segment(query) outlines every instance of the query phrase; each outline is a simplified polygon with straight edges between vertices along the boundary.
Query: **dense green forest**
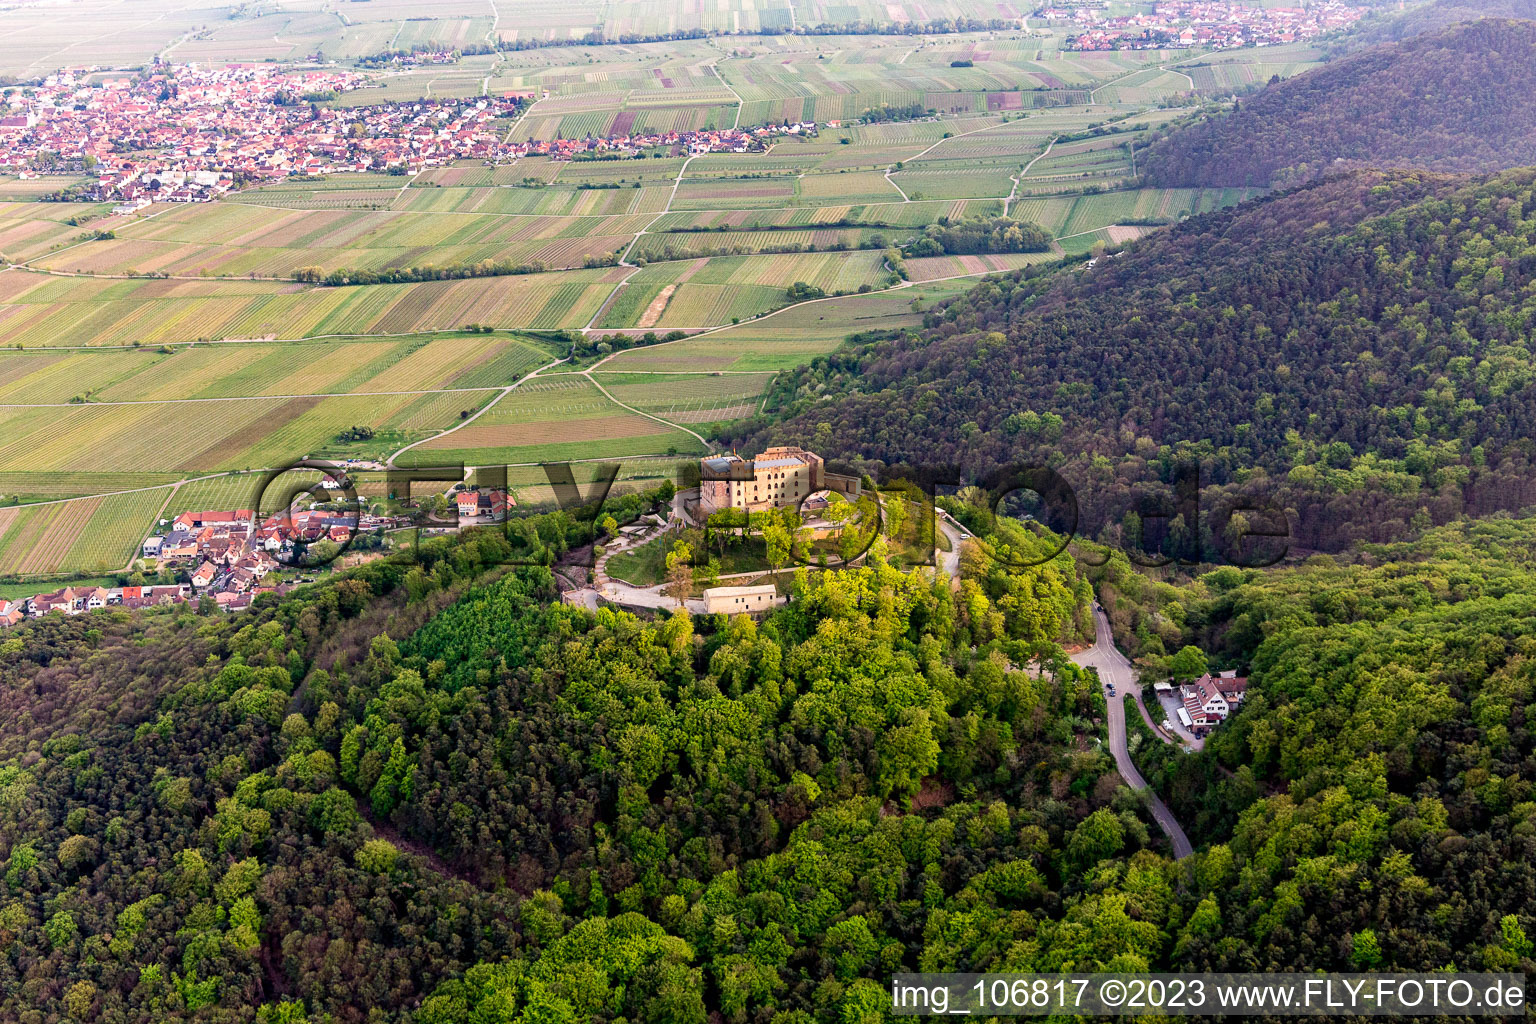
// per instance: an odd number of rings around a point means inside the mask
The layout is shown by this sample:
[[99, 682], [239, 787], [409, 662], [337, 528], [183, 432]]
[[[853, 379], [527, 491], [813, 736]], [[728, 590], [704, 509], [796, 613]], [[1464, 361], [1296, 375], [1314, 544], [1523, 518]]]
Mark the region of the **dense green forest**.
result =
[[[798, 578], [795, 602], [763, 624], [676, 615], [651, 621], [560, 606], [547, 568], [495, 569], [512, 549], [499, 535], [423, 544], [419, 565], [382, 561], [237, 616], [115, 611], [27, 623], [0, 643], [0, 993], [0, 1016], [27, 1021], [206, 1019], [362, 1019], [657, 1020], [873, 1019], [887, 971], [902, 964], [992, 961], [1003, 952], [994, 918], [1037, 938], [1058, 929], [1071, 938], [1036, 950], [1041, 963], [1097, 963], [1151, 952], [1116, 882], [1091, 870], [1103, 858], [1150, 857], [1131, 877], [1167, 890], [1173, 868], [1153, 852], [1160, 839], [1098, 745], [1103, 698], [1055, 642], [1078, 632], [1088, 592], [1065, 557], [1023, 574], [978, 570], [958, 604], [931, 574], [902, 574], [876, 556], [860, 569]], [[560, 513], [516, 525], [519, 540], [555, 556], [590, 530]], [[1003, 541], [1030, 549], [1038, 543], [1017, 529]], [[1107, 899], [1121, 924], [1097, 920]]]
[[1536, 892], [1536, 738], [1530, 711], [1536, 681], [1536, 520], [1496, 517], [1438, 529], [1411, 543], [1364, 546], [1347, 564], [1322, 555], [1284, 571], [1217, 570], [1179, 588], [1150, 582], [1122, 568], [1100, 590], [1123, 630], [1162, 650], [1158, 631], [1175, 624], [1170, 643], [1199, 642], [1224, 663], [1252, 672], [1253, 685], [1242, 711], [1197, 756], [1181, 757], [1148, 739], [1137, 753], [1141, 767], [1193, 835], [1225, 841], [1205, 856], [1225, 860], [1230, 883], [1214, 892], [1222, 933], [1186, 947], [1190, 969], [1233, 965], [1234, 930], [1260, 937], [1259, 961], [1298, 944], [1323, 961], [1348, 951], [1363, 967], [1378, 961], [1360, 954], [1361, 935], [1369, 930], [1381, 963], [1457, 964], [1530, 971]]
[[[1077, 493], [1081, 533], [1197, 555], [1192, 561], [1227, 558], [1234, 525], [1238, 498], [1269, 501], [1288, 512], [1293, 547], [1343, 551], [1358, 541], [1393, 541], [1454, 517], [1536, 505], [1531, 462], [1536, 431], [1536, 376], [1530, 338], [1536, 319], [1536, 171], [1520, 170], [1478, 180], [1416, 172], [1354, 172], [1186, 221], [1084, 271], [1037, 268], [999, 276], [927, 315], [927, 329], [854, 343], [776, 380], [768, 407], [778, 419], [746, 422], [727, 440], [740, 446], [793, 442], [873, 467], [948, 464], [975, 475], [1011, 461], [1054, 465]], [[1197, 523], [1169, 502], [1180, 466], [1198, 466], [1205, 493]]]
[[1463, 172], [1483, 172], [1536, 164], [1536, 20], [1482, 19], [1353, 54], [1292, 78], [1273, 81], [1259, 93], [1241, 99], [1231, 111], [1207, 115], [1153, 143], [1142, 159], [1142, 176], [1152, 186], [1290, 186], [1347, 166], [1406, 167]]
[[1405, 7], [1397, 4], [1386, 5], [1368, 14], [1340, 38], [1333, 41], [1333, 45], [1346, 51], [1401, 40], [1447, 28], [1457, 23], [1482, 18], [1536, 19], [1536, 0], [1435, 0], [1429, 3], [1421, 3]]
[[[1180, 628], [1255, 674], [1251, 704], [1200, 759], [1165, 765], [1166, 751], [1139, 750], [1205, 849], [1178, 863], [1103, 749], [1101, 690], [1057, 645], [1081, 632], [1088, 584], [1067, 554], [1022, 571], [1002, 567], [1043, 555], [1056, 541], [959, 505], [955, 510], [1000, 558], [967, 544], [961, 587], [872, 558], [857, 569], [797, 576], [793, 602], [763, 621], [669, 614], [651, 621], [560, 605], [546, 567], [501, 568], [513, 545], [489, 531], [423, 543], [417, 564], [384, 559], [236, 615], [111, 610], [26, 623], [0, 644], [0, 1016], [21, 1021], [357, 1021], [872, 1022], [885, 1020], [891, 971], [1440, 967], [1532, 969], [1532, 737], [1526, 719], [1536, 625], [1534, 525], [1495, 521], [1342, 568], [1321, 561], [1274, 577], [1225, 569], [1188, 585]], [[553, 560], [592, 529], [559, 513], [516, 523], [517, 547]], [[1100, 588], [1115, 610], [1172, 603], [1107, 576]]]

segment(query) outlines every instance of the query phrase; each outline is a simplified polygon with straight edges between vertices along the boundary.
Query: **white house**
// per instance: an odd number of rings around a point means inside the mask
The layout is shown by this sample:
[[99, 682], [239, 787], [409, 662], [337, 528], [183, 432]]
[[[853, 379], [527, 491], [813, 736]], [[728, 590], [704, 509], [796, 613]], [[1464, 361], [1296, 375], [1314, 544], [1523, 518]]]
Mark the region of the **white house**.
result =
[[783, 603], [785, 599], [778, 595], [776, 586], [770, 584], [756, 586], [720, 587], [706, 589], [703, 594], [706, 614], [732, 614], [765, 611]]

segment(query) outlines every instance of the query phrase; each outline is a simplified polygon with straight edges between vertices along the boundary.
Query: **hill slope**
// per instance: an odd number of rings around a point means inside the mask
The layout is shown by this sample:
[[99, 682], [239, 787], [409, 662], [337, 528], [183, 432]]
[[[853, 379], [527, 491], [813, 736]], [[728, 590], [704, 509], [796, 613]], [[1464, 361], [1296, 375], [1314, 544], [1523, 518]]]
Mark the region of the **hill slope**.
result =
[[984, 284], [929, 318], [925, 333], [844, 350], [782, 379], [770, 400], [788, 422], [760, 426], [741, 443], [796, 442], [835, 455], [894, 463], [951, 463], [979, 470], [1017, 460], [1049, 460], [1077, 488], [1089, 532], [1120, 522], [1143, 489], [1161, 487], [1177, 458], [1198, 459], [1211, 486], [1249, 491], [1267, 486], [1293, 514], [1300, 544], [1328, 548], [1404, 536], [1408, 522], [1536, 503], [1526, 472], [1536, 423], [1536, 370], [1528, 336], [1536, 315], [1530, 289], [1536, 275], [1536, 172], [1522, 169], [1482, 181], [1407, 173], [1357, 172], [1262, 201], [1193, 219], [1083, 273], [1050, 279], [1018, 273]]
[[[920, 970], [1024, 972], [1383, 968], [1536, 970], [1530, 956], [1536, 857], [1528, 718], [1536, 628], [1536, 532], [1529, 521], [1432, 539], [1414, 565], [1336, 574], [1313, 564], [1275, 581], [1229, 569], [1176, 595], [1255, 670], [1251, 703], [1199, 759], [1172, 755], [1131, 715], [1131, 751], [1200, 828], [1191, 860], [1171, 862], [1141, 800], [1122, 786], [1107, 754], [1102, 690], [1050, 641], [1082, 613], [1086, 588], [1068, 557], [1012, 573], [966, 546], [962, 590], [881, 562], [797, 578], [794, 601], [762, 623], [680, 615], [649, 621], [560, 605], [547, 568], [494, 569], [512, 547], [488, 532], [424, 542], [419, 566], [381, 561], [230, 617], [116, 609], [28, 622], [0, 638], [0, 993], [3, 1020], [232, 1024], [539, 1024], [822, 1024], [888, 1020], [890, 974]], [[1022, 529], [956, 505], [969, 530], [1025, 557], [1041, 549]], [[558, 512], [513, 527], [558, 549], [591, 533]]]
[[1430, 32], [1439, 31], [1458, 23], [1485, 18], [1536, 18], [1536, 0], [1436, 0], [1431, 3], [1419, 4], [1404, 11], [1380, 10], [1370, 13], [1343, 38], [1342, 44], [1351, 49], [1359, 49], [1383, 43], [1400, 41]]
[[1143, 160], [1145, 182], [1157, 186], [1287, 186], [1337, 168], [1339, 162], [1382, 167], [1410, 167], [1463, 172], [1490, 171], [1536, 163], [1536, 21], [1484, 19], [1394, 44], [1376, 47], [1287, 80], [1274, 83], [1235, 110], [1178, 130], [1153, 145]]

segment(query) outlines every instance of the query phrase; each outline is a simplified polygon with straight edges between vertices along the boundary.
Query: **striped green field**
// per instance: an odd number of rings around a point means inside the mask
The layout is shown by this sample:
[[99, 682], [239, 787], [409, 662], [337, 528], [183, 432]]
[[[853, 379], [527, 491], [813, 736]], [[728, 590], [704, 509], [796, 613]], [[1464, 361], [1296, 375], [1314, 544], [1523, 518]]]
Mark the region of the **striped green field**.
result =
[[121, 222], [122, 218], [112, 217], [110, 204], [56, 203], [11, 201], [0, 181], [0, 252], [11, 261], [24, 261], [47, 256], [50, 252], [77, 245], [99, 226], [111, 226]]
[[[549, 268], [580, 267], [586, 258], [620, 249], [650, 218], [645, 215], [582, 218], [340, 209], [311, 210], [279, 209], [240, 203], [190, 204], [151, 219], [142, 219], [115, 230], [112, 239], [87, 241], [35, 259], [35, 267], [87, 274], [292, 278], [300, 268], [377, 271], [428, 266], [469, 266], [486, 261], [542, 265]], [[5, 240], [4, 222], [0, 220], [0, 243]]]
[[41, 470], [13, 470], [0, 472], [0, 498], [6, 500], [41, 501], [106, 493], [174, 483], [184, 475], [176, 472], [147, 472], [133, 469], [118, 471], [84, 471], [71, 468], [64, 472]]
[[631, 327], [662, 328], [715, 326], [755, 316], [791, 303], [785, 289], [800, 281], [829, 293], [854, 292], [862, 285], [876, 287], [884, 283], [883, 254], [873, 251], [720, 257], [654, 264], [635, 272], [628, 280], [621, 297], [605, 309], [596, 326], [612, 328]]
[[581, 327], [591, 318], [623, 272], [618, 268], [453, 281], [331, 288], [256, 281], [123, 280], [60, 277], [14, 272], [0, 276], [0, 346], [125, 346], [191, 342], [203, 339], [303, 338], [330, 335], [387, 334], [456, 329], [470, 323], [523, 328]]
[[770, 372], [724, 374], [717, 371], [685, 374], [608, 372], [598, 371], [595, 375], [604, 388], [619, 402], [639, 410], [653, 413], [671, 422], [696, 424], [735, 420], [754, 414], [765, 391], [774, 374]]
[[1094, 187], [1105, 188], [1118, 186], [1128, 181], [1132, 176], [1128, 138], [1110, 136], [1086, 141], [1054, 146], [1049, 153], [1036, 160], [1019, 180], [1019, 194], [1055, 194], [1084, 191]]
[[923, 311], [972, 287], [972, 281], [954, 281], [915, 285], [900, 290], [842, 297], [803, 303], [753, 321], [669, 343], [623, 351], [602, 365], [608, 371], [763, 371], [788, 369], [836, 349], [849, 335], [865, 331], [918, 328], [922, 323]]
[[976, 276], [1002, 272], [1056, 259], [1059, 254], [1054, 252], [1036, 253], [1013, 253], [943, 256], [909, 259], [905, 261], [909, 281], [920, 282], [967, 276]]
[[[375, 458], [403, 444], [435, 434], [482, 407], [499, 393], [495, 388], [465, 391], [334, 397], [252, 397], [200, 403], [150, 401], [124, 405], [85, 404], [56, 407], [0, 406], [0, 472], [117, 473], [137, 472], [194, 475], [222, 470], [270, 468], [310, 456]], [[359, 425], [375, 432], [371, 442], [342, 443], [337, 436]]]
[[647, 230], [657, 232], [670, 232], [688, 228], [705, 228], [725, 230], [742, 230], [766, 228], [811, 228], [841, 223], [881, 228], [924, 226], [945, 217], [956, 219], [972, 216], [993, 216], [1001, 211], [1001, 202], [982, 200], [960, 200], [956, 201], [896, 202], [864, 204], [840, 204], [755, 210], [721, 210], [667, 213], [656, 220]]
[[648, 233], [640, 237], [630, 252], [630, 260], [642, 259], [650, 261], [689, 259], [696, 257], [801, 251], [850, 250], [864, 248], [883, 248], [894, 240], [918, 234], [917, 228], [825, 228], [817, 229]]
[[400, 460], [405, 465], [428, 465], [445, 461], [487, 465], [701, 452], [703, 445], [688, 433], [620, 407], [584, 376], [569, 374], [534, 380], [505, 395], [477, 418], [406, 453]]
[[0, 508], [0, 572], [25, 575], [64, 572], [101, 572], [127, 567], [171, 491], [167, 487], [82, 498], [46, 504]]
[[477, 334], [418, 335], [391, 339], [359, 337], [300, 342], [201, 345], [164, 352], [148, 349], [0, 352], [0, 404], [58, 404], [84, 399], [97, 403], [176, 400], [212, 400], [249, 397], [402, 392], [506, 386], [536, 366], [555, 358], [553, 348], [529, 337]]

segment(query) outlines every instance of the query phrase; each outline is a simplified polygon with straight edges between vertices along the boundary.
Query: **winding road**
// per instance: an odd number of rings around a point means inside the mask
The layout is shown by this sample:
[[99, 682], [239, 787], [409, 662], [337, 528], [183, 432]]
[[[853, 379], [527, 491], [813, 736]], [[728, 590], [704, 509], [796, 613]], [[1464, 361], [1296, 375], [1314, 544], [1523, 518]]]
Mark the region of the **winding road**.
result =
[[1102, 682], [1115, 686], [1116, 696], [1106, 696], [1111, 751], [1120, 774], [1132, 787], [1143, 792], [1155, 820], [1169, 838], [1176, 858], [1182, 859], [1194, 852], [1190, 841], [1168, 807], [1150, 788], [1133, 763], [1127, 747], [1124, 700], [1128, 694], [1140, 696], [1131, 662], [1116, 648], [1105, 612], [1095, 602], [1094, 611], [1096, 638], [1093, 646], [1072, 656], [1078, 665], [1096, 669]]

